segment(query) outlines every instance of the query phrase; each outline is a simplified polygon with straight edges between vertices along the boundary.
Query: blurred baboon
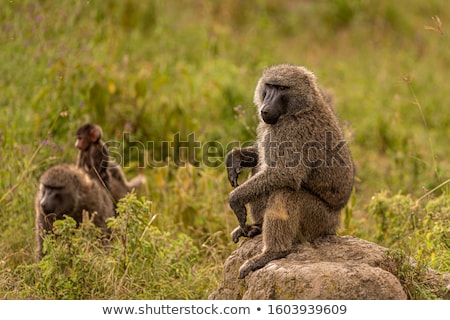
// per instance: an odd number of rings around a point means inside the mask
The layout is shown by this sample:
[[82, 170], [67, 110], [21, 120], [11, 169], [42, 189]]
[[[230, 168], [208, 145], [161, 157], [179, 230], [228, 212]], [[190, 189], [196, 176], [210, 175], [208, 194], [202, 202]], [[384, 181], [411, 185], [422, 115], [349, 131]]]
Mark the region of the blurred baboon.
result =
[[[285, 64], [266, 68], [257, 84], [254, 96], [254, 102], [257, 107], [260, 121], [257, 130], [256, 146], [234, 150], [228, 153], [226, 161], [229, 179], [234, 188], [229, 197], [229, 204], [239, 220], [239, 225], [232, 233], [232, 240], [237, 243], [241, 236], [252, 237], [262, 232], [264, 248], [262, 253], [246, 261], [240, 269], [238, 278], [243, 278], [250, 272], [262, 267], [272, 260], [284, 257], [289, 253], [294, 243], [310, 241], [322, 236], [335, 234], [339, 225], [340, 212], [347, 203], [353, 188], [354, 178], [353, 161], [331, 102], [331, 96], [324, 96], [324, 92], [319, 87], [313, 73], [303, 67]], [[238, 175], [242, 167], [253, 167], [251, 176], [238, 187]], [[247, 224], [246, 220], [247, 212], [245, 204], [249, 204], [253, 224]]]
[[101, 140], [102, 134], [102, 130], [100, 126], [96, 124], [85, 124], [78, 129], [76, 133], [76, 141], [75, 145], [79, 150], [77, 162], [77, 166], [83, 169], [91, 175], [95, 179], [101, 179], [110, 192], [115, 202], [117, 202], [133, 189], [137, 189], [147, 182], [143, 175], [139, 175], [128, 182], [121, 167], [116, 161], [110, 159], [108, 149], [105, 143]]
[[79, 150], [77, 161], [77, 166], [83, 169], [91, 175], [95, 179], [99, 179], [109, 188], [109, 175], [108, 171], [109, 159], [109, 153], [107, 148], [101, 139], [103, 134], [101, 127], [95, 124], [88, 123], [80, 127], [76, 132], [76, 141], [75, 145]]
[[121, 167], [118, 163], [114, 161], [110, 161], [108, 169], [110, 177], [109, 185], [111, 193], [115, 200], [117, 201], [126, 196], [126, 194], [134, 189], [138, 189], [146, 183], [146, 179], [144, 175], [138, 175], [133, 178], [129, 181], [127, 179]]
[[92, 179], [87, 173], [74, 165], [64, 164], [60, 164], [51, 167], [43, 173], [40, 179], [39, 188], [35, 198], [35, 226], [37, 249], [37, 257], [39, 261], [42, 257], [42, 250], [43, 236], [47, 233], [52, 233], [53, 223], [65, 215], [72, 217], [78, 224], [82, 222], [82, 216], [83, 210], [87, 211], [93, 218], [93, 223], [102, 230], [104, 235], [108, 234], [106, 219], [115, 216], [115, 209], [114, 204], [108, 192], [96, 179]]

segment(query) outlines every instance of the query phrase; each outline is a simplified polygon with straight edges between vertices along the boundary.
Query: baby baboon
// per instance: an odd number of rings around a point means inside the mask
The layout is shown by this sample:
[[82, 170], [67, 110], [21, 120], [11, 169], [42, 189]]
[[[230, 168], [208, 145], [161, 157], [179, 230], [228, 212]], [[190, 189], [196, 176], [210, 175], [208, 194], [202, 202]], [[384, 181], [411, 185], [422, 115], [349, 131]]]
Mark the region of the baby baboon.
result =
[[53, 224], [55, 220], [62, 219], [64, 215], [70, 216], [78, 223], [82, 223], [82, 213], [84, 209], [91, 214], [95, 214], [93, 220], [94, 224], [102, 230], [105, 235], [107, 231], [106, 219], [115, 216], [115, 209], [114, 204], [107, 191], [98, 181], [93, 179], [84, 171], [74, 165], [64, 164], [60, 164], [52, 167], [45, 171], [41, 177], [38, 191], [35, 200], [35, 226], [37, 249], [37, 257], [39, 261], [42, 257], [42, 250], [43, 236], [47, 233], [52, 233]]
[[77, 166], [83, 169], [91, 175], [95, 180], [100, 178], [107, 187], [109, 186], [109, 176], [108, 172], [109, 154], [107, 147], [101, 140], [102, 134], [102, 129], [97, 125], [88, 123], [79, 128], [76, 133], [76, 141], [75, 145], [79, 150], [77, 162]]
[[[322, 236], [336, 234], [341, 209], [347, 204], [353, 187], [354, 177], [353, 161], [329, 98], [324, 96], [313, 73], [303, 67], [285, 64], [266, 68], [259, 80], [255, 91], [254, 102], [257, 106], [260, 122], [257, 129], [257, 141], [255, 147], [233, 150], [227, 156], [228, 173], [231, 184], [237, 188], [230, 193], [229, 202], [238, 219], [239, 225], [232, 233], [232, 240], [237, 243], [241, 236], [252, 237], [262, 232], [264, 248], [262, 253], [246, 261], [239, 271], [239, 278], [243, 278], [250, 272], [262, 267], [272, 260], [281, 258], [288, 255], [294, 243], [313, 240]], [[253, 167], [252, 176], [239, 186], [237, 180], [241, 167]], [[246, 224], [246, 204], [249, 204], [251, 214], [254, 224]]]
[[108, 149], [105, 143], [101, 142], [102, 132], [101, 127], [95, 124], [85, 124], [77, 130], [76, 135], [77, 139], [75, 145], [79, 150], [77, 162], [77, 166], [81, 168], [91, 175], [95, 179], [101, 178], [101, 179], [110, 192], [115, 202], [122, 198], [133, 189], [137, 189], [147, 182], [144, 175], [139, 175], [129, 181], [126, 178], [122, 169], [118, 163], [110, 158]]

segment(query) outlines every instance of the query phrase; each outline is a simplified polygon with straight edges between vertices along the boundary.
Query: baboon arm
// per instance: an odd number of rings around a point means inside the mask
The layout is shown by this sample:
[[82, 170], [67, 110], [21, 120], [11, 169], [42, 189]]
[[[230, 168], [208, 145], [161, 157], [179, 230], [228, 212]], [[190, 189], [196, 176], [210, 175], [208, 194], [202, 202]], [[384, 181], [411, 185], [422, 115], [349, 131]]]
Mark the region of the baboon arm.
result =
[[230, 183], [233, 187], [238, 187], [238, 178], [241, 168], [251, 168], [255, 167], [258, 163], [258, 151], [256, 147], [252, 146], [253, 147], [248, 147], [234, 150], [230, 151], [226, 156], [226, 165], [228, 174], [228, 178]]
[[269, 194], [275, 190], [283, 188], [290, 188], [294, 190], [300, 189], [301, 187], [304, 175], [299, 174], [297, 168], [286, 168], [282, 170], [275, 168], [266, 168], [266, 169], [256, 173], [236, 189], [230, 193], [234, 196], [230, 198], [236, 198], [240, 203], [245, 204], [252, 202], [260, 198], [261, 196]]
[[308, 169], [302, 166], [297, 166], [299, 167], [287, 168], [269, 167], [262, 170], [257, 173], [231, 192], [230, 194], [229, 201], [230, 208], [235, 212], [240, 225], [243, 230], [244, 234], [250, 230], [248, 225], [246, 223], [247, 212], [245, 206], [247, 203], [252, 202], [278, 189], [285, 188], [290, 188], [294, 190], [297, 190], [301, 188], [303, 178], [306, 177]]

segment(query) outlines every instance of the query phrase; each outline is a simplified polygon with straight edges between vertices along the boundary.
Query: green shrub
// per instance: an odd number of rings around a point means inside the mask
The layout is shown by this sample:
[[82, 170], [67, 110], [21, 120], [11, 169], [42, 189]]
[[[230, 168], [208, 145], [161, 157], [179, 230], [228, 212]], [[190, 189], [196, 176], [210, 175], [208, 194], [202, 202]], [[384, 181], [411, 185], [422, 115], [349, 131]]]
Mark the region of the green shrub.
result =
[[38, 263], [26, 266], [19, 266], [13, 273], [15, 277], [21, 278], [20, 287], [6, 295], [7, 298], [28, 298], [51, 299], [205, 299], [212, 287], [217, 281], [218, 267], [213, 263], [215, 252], [211, 247], [198, 247], [190, 237], [182, 233], [174, 234], [160, 230], [151, 224], [158, 217], [152, 214], [150, 201], [137, 198], [135, 194], [131, 194], [118, 203], [118, 217], [110, 220], [111, 236], [109, 241], [102, 241], [98, 230], [86, 216], [79, 229], [71, 217], [55, 222], [55, 235], [46, 236], [44, 243], [45, 257]]
[[448, 296], [449, 289], [448, 289], [446, 281], [440, 276], [429, 271], [428, 261], [424, 260], [418, 261], [412, 259], [408, 256], [400, 249], [396, 249], [387, 251], [387, 261], [389, 261], [388, 270], [397, 276], [401, 283], [409, 299], [419, 300], [430, 299], [437, 299]]
[[380, 243], [390, 248], [395, 248], [403, 250], [406, 254], [414, 258], [418, 261], [441, 271], [446, 272], [450, 271], [450, 195], [445, 193], [435, 198], [420, 202], [416, 201], [409, 195], [396, 194], [392, 196], [385, 192], [374, 195], [369, 205], [369, 213], [375, 216], [376, 224], [376, 231], [375, 240]]

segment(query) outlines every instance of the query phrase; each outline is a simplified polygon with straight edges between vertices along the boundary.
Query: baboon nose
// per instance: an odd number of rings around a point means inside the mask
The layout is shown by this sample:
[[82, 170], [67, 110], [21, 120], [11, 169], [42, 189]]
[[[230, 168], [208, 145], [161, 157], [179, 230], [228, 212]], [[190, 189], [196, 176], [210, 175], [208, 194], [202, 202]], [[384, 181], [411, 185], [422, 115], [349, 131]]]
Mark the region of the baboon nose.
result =
[[268, 124], [275, 124], [277, 122], [278, 118], [278, 116], [274, 116], [274, 115], [266, 111], [261, 111], [261, 116], [264, 122]]
[[48, 214], [53, 213], [55, 210], [55, 208], [54, 208], [50, 205], [49, 204], [44, 202], [44, 203], [41, 202], [40, 204], [42, 208], [43, 213], [47, 215]]

